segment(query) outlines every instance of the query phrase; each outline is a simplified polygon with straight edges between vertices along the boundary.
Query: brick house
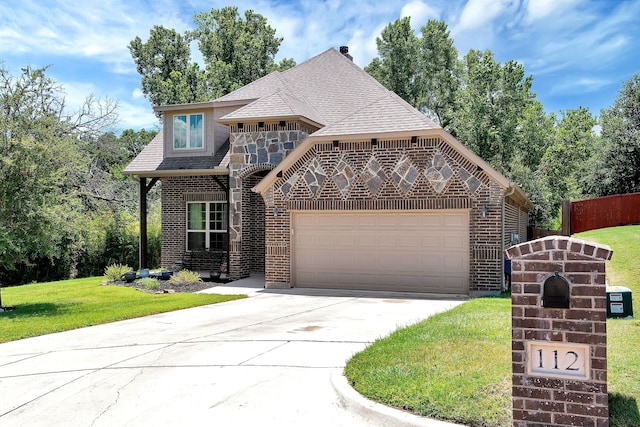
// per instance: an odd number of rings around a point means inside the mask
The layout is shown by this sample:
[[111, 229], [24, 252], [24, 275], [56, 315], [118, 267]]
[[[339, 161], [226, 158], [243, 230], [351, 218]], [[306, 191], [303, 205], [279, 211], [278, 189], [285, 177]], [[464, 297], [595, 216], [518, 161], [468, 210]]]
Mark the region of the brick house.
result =
[[428, 118], [388, 90], [353, 63], [346, 48], [328, 50], [285, 72], [275, 72], [211, 102], [154, 107], [163, 114], [163, 129], [124, 171], [140, 180], [143, 206], [147, 189], [159, 179], [162, 183], [162, 264], [165, 268], [187, 256], [196, 270], [226, 270], [233, 280], [257, 272], [265, 274], [266, 287], [313, 287], [390, 290], [458, 294], [497, 293], [503, 284], [503, 250], [526, 235], [530, 202], [521, 190]]

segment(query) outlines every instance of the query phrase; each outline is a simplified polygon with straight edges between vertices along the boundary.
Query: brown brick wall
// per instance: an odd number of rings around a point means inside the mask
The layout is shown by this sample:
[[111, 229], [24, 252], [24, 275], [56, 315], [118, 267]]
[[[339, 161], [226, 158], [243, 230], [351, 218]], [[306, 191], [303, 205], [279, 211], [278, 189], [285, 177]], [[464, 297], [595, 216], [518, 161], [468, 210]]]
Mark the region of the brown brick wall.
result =
[[[174, 262], [182, 259], [186, 252], [186, 202], [191, 201], [226, 201], [226, 192], [215, 181], [212, 177], [193, 176], [185, 177], [171, 177], [162, 179], [162, 246], [161, 261], [162, 267], [170, 268]], [[207, 259], [201, 259], [199, 263], [195, 268], [204, 271], [209, 270], [209, 263]], [[227, 177], [221, 177], [224, 181]]]
[[[331, 143], [317, 145], [302, 156], [274, 185], [265, 196], [268, 212], [277, 207], [279, 214], [277, 218], [267, 215], [266, 279], [268, 283], [290, 283], [290, 210], [361, 210], [470, 209], [470, 292], [492, 292], [501, 291], [503, 259], [502, 213], [504, 190], [494, 182], [480, 169], [439, 138], [418, 139], [415, 143], [410, 140], [379, 140], [375, 146], [369, 140], [358, 142], [340, 142], [337, 148]], [[483, 205], [488, 207], [486, 218], [480, 217]]]
[[[611, 250], [607, 247], [561, 236], [552, 236], [515, 246], [507, 250], [507, 254], [512, 261], [512, 353], [513, 379], [513, 406], [514, 426], [520, 427], [547, 426], [608, 426], [606, 323], [605, 261], [611, 257]], [[526, 375], [526, 341], [539, 341], [588, 344], [590, 349], [590, 380], [572, 379]], [[542, 302], [544, 280], [557, 273], [570, 284], [570, 308], [544, 308]]]

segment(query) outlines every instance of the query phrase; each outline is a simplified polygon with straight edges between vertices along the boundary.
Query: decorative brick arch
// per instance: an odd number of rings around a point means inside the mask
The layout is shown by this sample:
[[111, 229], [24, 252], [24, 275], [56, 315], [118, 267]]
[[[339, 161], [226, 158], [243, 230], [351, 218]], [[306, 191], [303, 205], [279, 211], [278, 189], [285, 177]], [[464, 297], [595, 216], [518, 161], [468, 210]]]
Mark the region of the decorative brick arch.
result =
[[265, 171], [272, 171], [276, 166], [268, 163], [264, 163], [260, 164], [250, 165], [237, 173], [237, 177], [241, 179], [245, 179], [258, 172]]

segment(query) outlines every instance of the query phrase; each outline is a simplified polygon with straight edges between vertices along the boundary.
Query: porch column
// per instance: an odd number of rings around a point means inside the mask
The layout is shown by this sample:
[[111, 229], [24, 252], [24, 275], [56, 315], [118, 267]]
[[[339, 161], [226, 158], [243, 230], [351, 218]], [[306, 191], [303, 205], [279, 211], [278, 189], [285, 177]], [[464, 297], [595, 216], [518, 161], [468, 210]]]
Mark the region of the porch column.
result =
[[140, 191], [139, 189], [140, 201], [140, 216], [139, 221], [140, 225], [139, 250], [139, 269], [148, 268], [147, 251], [148, 253], [147, 236], [147, 186], [145, 177], [140, 177], [139, 183]]

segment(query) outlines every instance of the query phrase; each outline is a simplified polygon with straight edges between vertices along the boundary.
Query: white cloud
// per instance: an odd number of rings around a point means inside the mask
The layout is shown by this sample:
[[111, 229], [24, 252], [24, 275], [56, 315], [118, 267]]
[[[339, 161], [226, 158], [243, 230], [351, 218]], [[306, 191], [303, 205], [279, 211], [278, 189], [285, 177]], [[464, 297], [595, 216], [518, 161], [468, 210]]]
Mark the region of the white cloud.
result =
[[118, 129], [131, 129], [138, 130], [143, 128], [147, 130], [154, 130], [160, 128], [160, 123], [153, 113], [153, 112], [148, 103], [140, 105], [127, 102], [120, 102], [118, 110], [120, 120], [118, 124]]
[[458, 23], [458, 31], [477, 29], [487, 25], [500, 15], [510, 8], [514, 6], [513, 0], [469, 0], [463, 10]]
[[137, 99], [144, 98], [144, 94], [140, 88], [135, 88], [132, 94], [132, 97], [133, 99]]
[[429, 19], [439, 19], [440, 15], [439, 10], [428, 5], [420, 0], [414, 0], [402, 6], [401, 13], [401, 17], [410, 16], [413, 29], [418, 29], [425, 25]]

